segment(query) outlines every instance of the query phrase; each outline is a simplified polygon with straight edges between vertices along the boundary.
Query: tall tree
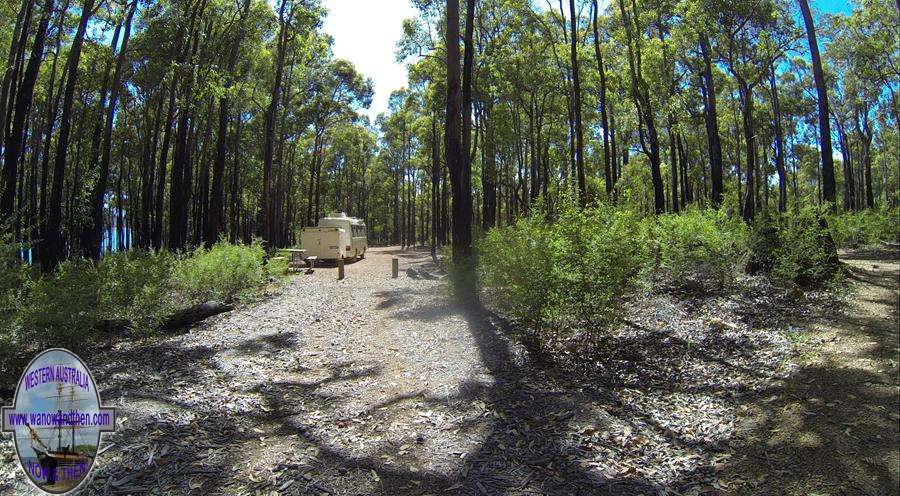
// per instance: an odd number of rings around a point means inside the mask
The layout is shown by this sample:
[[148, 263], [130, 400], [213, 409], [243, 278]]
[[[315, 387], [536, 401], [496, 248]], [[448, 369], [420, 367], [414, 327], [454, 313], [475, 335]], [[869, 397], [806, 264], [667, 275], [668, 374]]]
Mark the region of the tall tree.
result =
[[274, 226], [274, 205], [272, 196], [272, 170], [275, 141], [275, 128], [278, 109], [281, 98], [282, 82], [287, 50], [290, 34], [290, 25], [293, 14], [293, 8], [286, 12], [289, 4], [288, 0], [282, 0], [278, 15], [279, 29], [278, 33], [275, 63], [275, 73], [272, 87], [270, 103], [265, 113], [264, 132], [263, 165], [263, 186], [259, 219], [260, 233], [267, 242], [272, 243], [275, 237]]
[[[471, 254], [471, 227], [472, 217], [471, 206], [470, 165], [466, 156], [469, 152], [463, 148], [462, 133], [462, 121], [471, 117], [463, 115], [463, 107], [461, 99], [460, 74], [459, 23], [459, 0], [446, 0], [446, 49], [447, 53], [446, 66], [447, 92], [446, 107], [445, 145], [447, 165], [450, 172], [452, 195], [452, 246], [454, 257], [458, 259], [468, 258]], [[469, 11], [474, 12], [474, 0], [467, 0], [467, 20]]]
[[608, 197], [612, 198], [614, 183], [611, 170], [610, 143], [610, 131], [607, 100], [607, 76], [601, 48], [598, 24], [599, 8], [597, 0], [593, 0], [592, 7], [592, 26], [593, 30], [595, 55], [597, 62], [600, 81], [599, 93], [599, 100], [601, 116], [601, 123], [603, 138], [603, 151], [604, 179], [606, 192]]
[[65, 248], [61, 230], [63, 181], [66, 169], [66, 161], [71, 130], [72, 110], [79, 71], [78, 68], [87, 25], [92, 15], [94, 0], [85, 0], [83, 5], [80, 19], [69, 53], [67, 64], [67, 77], [55, 157], [52, 186], [49, 200], [47, 222], [42, 231], [42, 239], [38, 248], [42, 269], [46, 272], [53, 270], [62, 259], [65, 253]]
[[15, 197], [18, 166], [24, 144], [26, 123], [31, 109], [35, 85], [44, 54], [44, 48], [49, 21], [53, 10], [53, 0], [45, 0], [45, 8], [34, 36], [31, 54], [20, 85], [14, 93], [15, 102], [11, 130], [6, 139], [4, 151], [3, 180], [3, 192], [0, 198], [0, 224], [8, 219], [13, 210]]
[[216, 152], [212, 175], [212, 182], [208, 215], [205, 226], [204, 241], [207, 247], [215, 243], [225, 225], [224, 208], [224, 183], [225, 165], [227, 152], [228, 128], [231, 115], [230, 100], [228, 93], [234, 81], [234, 73], [240, 47], [245, 32], [245, 20], [248, 16], [251, 4], [250, 0], [243, 0], [243, 8], [238, 23], [237, 31], [232, 40], [225, 69], [226, 83], [223, 94], [219, 100], [218, 124], [216, 142]]
[[722, 151], [718, 125], [717, 100], [716, 87], [712, 72], [712, 59], [708, 36], [701, 31], [699, 37], [699, 42], [703, 63], [702, 78], [703, 82], [702, 86], [704, 106], [704, 118], [706, 130], [710, 170], [711, 192], [710, 192], [712, 207], [717, 208], [721, 205], [723, 197], [723, 164]]
[[569, 0], [571, 37], [570, 42], [570, 56], [572, 69], [573, 89], [573, 105], [575, 141], [575, 158], [579, 195], [579, 203], [583, 209], [587, 203], [587, 195], [584, 159], [583, 125], [582, 118], [580, 73], [577, 53], [579, 40], [578, 19], [578, 13], [575, 8], [575, 0]]
[[103, 221], [103, 210], [109, 177], [114, 123], [116, 118], [116, 109], [118, 102], [123, 68], [130, 38], [132, 21], [138, 6], [139, 0], [132, 0], [130, 8], [126, 5], [126, 16], [122, 43], [118, 53], [115, 70], [111, 85], [111, 92], [105, 122], [100, 162], [99, 175], [91, 194], [90, 205], [90, 222], [85, 228], [83, 247], [93, 259], [98, 260], [101, 256]]
[[631, 1], [630, 9], [626, 9], [625, 0], [618, 0], [623, 25], [625, 29], [631, 93], [637, 112], [640, 142], [645, 153], [650, 161], [651, 173], [651, 178], [654, 194], [654, 211], [658, 214], [665, 212], [666, 203], [660, 165], [661, 161], [659, 139], [655, 117], [651, 102], [649, 86], [644, 76], [642, 58], [642, 45], [641, 41], [643, 34], [639, 24], [640, 13], [635, 0]]
[[834, 206], [836, 190], [830, 126], [830, 118], [828, 97], [825, 79], [813, 20], [809, 5], [807, 0], [798, 0], [805, 26], [812, 61], [818, 104], [819, 137], [821, 153], [822, 175], [822, 187], [823, 199]]

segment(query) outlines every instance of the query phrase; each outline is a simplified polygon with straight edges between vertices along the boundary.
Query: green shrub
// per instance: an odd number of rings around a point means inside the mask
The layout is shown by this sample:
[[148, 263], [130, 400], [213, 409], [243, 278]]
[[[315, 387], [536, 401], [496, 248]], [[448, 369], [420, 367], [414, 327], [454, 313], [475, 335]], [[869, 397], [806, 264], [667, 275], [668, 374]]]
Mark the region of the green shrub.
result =
[[767, 215], [762, 215], [756, 219], [752, 227], [748, 244], [748, 259], [745, 267], [745, 271], [750, 274], [768, 274], [772, 272], [774, 268], [776, 251], [780, 245], [779, 230], [777, 222]]
[[900, 209], [890, 209], [868, 210], [856, 212], [847, 212], [830, 216], [828, 220], [832, 235], [837, 246], [846, 247], [855, 247], [861, 245], [871, 245], [886, 242], [900, 242]]
[[22, 339], [21, 313], [26, 302], [25, 291], [34, 272], [28, 265], [21, 264], [18, 259], [18, 246], [14, 244], [0, 244], [0, 387], [8, 387], [12, 381], [17, 380], [22, 368], [27, 362], [26, 354], [18, 345]]
[[174, 274], [175, 286], [181, 298], [187, 302], [191, 303], [214, 299], [229, 302], [233, 301], [251, 289], [259, 286], [267, 280], [268, 273], [264, 263], [265, 252], [260, 243], [255, 241], [252, 245], [234, 245], [220, 240], [211, 249], [198, 248], [188, 257], [177, 262]]
[[171, 280], [175, 259], [169, 252], [156, 252], [126, 251], [106, 255], [98, 264], [98, 274], [101, 284], [98, 310], [104, 319], [131, 321], [133, 327], [140, 329], [150, 329], [174, 309], [170, 298], [172, 290]]
[[738, 218], [729, 219], [723, 211], [709, 210], [702, 211], [691, 210], [678, 215], [664, 215], [647, 220], [648, 236], [652, 241], [656, 252], [658, 274], [662, 283], [674, 285], [682, 288], [709, 287], [721, 288], [732, 279], [735, 271], [746, 250], [748, 237], [746, 225]]
[[20, 313], [22, 331], [25, 342], [34, 343], [38, 349], [56, 345], [77, 350], [93, 339], [98, 322], [103, 318], [99, 306], [102, 285], [97, 264], [80, 259], [70, 259], [62, 263], [52, 274], [28, 279], [23, 290], [26, 299]]
[[634, 289], [646, 260], [646, 250], [641, 238], [640, 222], [634, 215], [602, 207], [581, 210], [570, 204], [562, 204], [558, 219], [551, 223], [546, 222], [540, 212], [521, 219], [513, 226], [490, 231], [478, 244], [478, 276], [483, 287], [499, 296], [499, 303], [514, 317], [527, 325], [541, 341], [546, 341], [555, 332], [573, 334], [579, 331], [591, 344], [616, 322], [619, 311], [618, 304]]
[[613, 324], [621, 314], [620, 302], [636, 287], [647, 260], [647, 246], [642, 236], [639, 219], [633, 214], [602, 207], [581, 211], [572, 206], [560, 212], [560, 217], [552, 226], [552, 240], [551, 251], [557, 259], [557, 263], [553, 264], [552, 279], [554, 287], [547, 312], [550, 324], [563, 329], [571, 326], [584, 328], [587, 337], [592, 341]]
[[18, 320], [18, 315], [24, 302], [24, 290], [27, 282], [32, 276], [33, 272], [29, 266], [18, 261], [18, 246], [14, 244], [0, 244], [0, 334], [15, 327]]
[[793, 281], [802, 285], [815, 285], [828, 282], [840, 274], [840, 265], [834, 243], [828, 226], [823, 208], [812, 206], [783, 214], [778, 224], [778, 245], [773, 251], [773, 262], [772, 275], [779, 279]]
[[540, 215], [531, 215], [520, 219], [515, 225], [492, 229], [477, 244], [479, 282], [483, 287], [496, 291], [500, 297], [500, 302], [508, 312], [528, 325], [537, 326], [541, 324], [543, 310], [547, 302], [546, 296], [548, 287], [544, 284], [551, 279], [553, 260], [550, 244], [550, 230]]
[[247, 247], [220, 242], [209, 250], [199, 249], [180, 261], [168, 252], [151, 253], [136, 251], [108, 254], [99, 262], [74, 258], [61, 263], [53, 273], [41, 275], [37, 269], [19, 261], [17, 245], [0, 244], [0, 377], [0, 386], [9, 386], [7, 379], [15, 380], [22, 367], [36, 351], [49, 347], [65, 347], [76, 351], [82, 350], [98, 337], [103, 321], [128, 322], [133, 329], [149, 332], [156, 330], [160, 321], [180, 308], [209, 299], [232, 301], [269, 280], [270, 275], [283, 272], [284, 265], [264, 264], [264, 253], [259, 242]]

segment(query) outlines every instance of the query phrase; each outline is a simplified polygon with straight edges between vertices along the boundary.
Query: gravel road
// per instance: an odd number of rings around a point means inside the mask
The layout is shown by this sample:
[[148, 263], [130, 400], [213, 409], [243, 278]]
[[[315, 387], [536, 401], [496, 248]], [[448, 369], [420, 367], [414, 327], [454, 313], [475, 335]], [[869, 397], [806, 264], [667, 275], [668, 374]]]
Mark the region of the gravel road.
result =
[[[738, 404], [744, 396], [772, 386], [788, 373], [783, 366], [791, 343], [769, 323], [747, 324], [751, 299], [741, 294], [704, 296], [699, 302], [648, 293], [627, 309], [631, 325], [609, 339], [616, 351], [602, 362], [600, 376], [579, 383], [549, 367], [529, 362], [529, 354], [508, 337], [509, 324], [473, 302], [451, 297], [447, 283], [427, 251], [380, 247], [346, 268], [346, 280], [338, 281], [334, 267], [292, 277], [259, 301], [205, 321], [188, 332], [175, 336], [126, 341], [85, 358], [95, 375], [105, 404], [119, 407], [120, 431], [106, 438], [85, 494], [312, 494], [357, 495], [494, 494], [697, 494], [722, 491], [717, 475], [729, 460]], [[0, 442], [0, 456], [10, 470], [0, 472], [0, 492], [28, 492], [23, 476], [14, 467], [10, 442]], [[391, 258], [400, 259], [400, 278], [391, 279]]]

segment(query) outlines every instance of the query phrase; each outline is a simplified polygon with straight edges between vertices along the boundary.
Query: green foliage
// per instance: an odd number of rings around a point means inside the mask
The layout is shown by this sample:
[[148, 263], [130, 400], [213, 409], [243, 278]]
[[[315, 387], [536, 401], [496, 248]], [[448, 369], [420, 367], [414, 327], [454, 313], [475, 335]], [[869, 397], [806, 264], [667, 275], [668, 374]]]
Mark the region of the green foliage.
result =
[[759, 216], [751, 229], [748, 247], [748, 259], [745, 269], [748, 274], [771, 273], [774, 267], [775, 259], [775, 252], [780, 245], [778, 224], [767, 215]]
[[540, 325], [544, 308], [547, 304], [546, 295], [550, 285], [545, 285], [551, 278], [554, 262], [550, 247], [550, 229], [540, 214], [534, 214], [522, 218], [514, 225], [492, 229], [477, 244], [479, 282], [483, 287], [498, 292], [501, 302], [512, 315], [530, 326]]
[[640, 224], [635, 215], [602, 207], [580, 210], [570, 203], [560, 206], [559, 217], [554, 223], [547, 223], [538, 209], [512, 226], [491, 231], [478, 244], [480, 282], [484, 288], [495, 293], [506, 310], [533, 330], [540, 343], [552, 338], [554, 332], [574, 335], [579, 331], [591, 345], [615, 322], [619, 313], [618, 305], [635, 287], [646, 260], [646, 250], [641, 238]]
[[170, 296], [172, 289], [171, 281], [175, 260], [169, 252], [151, 252], [127, 251], [107, 255], [98, 263], [98, 273], [101, 283], [98, 311], [106, 320], [127, 320], [132, 322], [135, 328], [150, 329], [172, 310]]
[[99, 263], [76, 258], [63, 262], [54, 273], [41, 277], [32, 272], [24, 279], [20, 291], [21, 302], [17, 317], [22, 342], [33, 344], [37, 348], [61, 346], [77, 349], [93, 340], [103, 321], [129, 321], [134, 328], [150, 330], [164, 317], [173, 310], [171, 281], [174, 258], [168, 253], [145, 253], [133, 251], [108, 254]]
[[855, 247], [861, 245], [871, 245], [886, 242], [900, 242], [900, 208], [892, 209], [868, 210], [854, 212], [845, 212], [838, 215], [830, 216], [828, 220], [832, 235], [837, 246], [846, 247]]
[[15, 244], [0, 244], [0, 329], [10, 329], [15, 325], [18, 319], [18, 313], [22, 306], [25, 284], [31, 275], [30, 268], [17, 262], [18, 248]]
[[265, 251], [259, 242], [255, 241], [250, 245], [235, 245], [221, 241], [209, 249], [199, 248], [189, 257], [179, 261], [176, 265], [174, 276], [176, 290], [189, 301], [201, 301], [213, 299], [228, 302], [233, 301], [249, 290], [259, 286], [267, 280], [268, 271], [265, 265]]
[[746, 226], [739, 218], [729, 219], [723, 211], [709, 210], [691, 210], [680, 215], [665, 215], [647, 219], [648, 237], [652, 240], [657, 260], [655, 269], [660, 282], [683, 288], [721, 288], [732, 280], [738, 263], [747, 249], [748, 235]]
[[27, 279], [23, 294], [26, 299], [20, 313], [22, 338], [24, 343], [31, 343], [39, 349], [54, 345], [78, 350], [86, 343], [92, 340], [102, 313], [99, 307], [100, 295], [103, 286], [97, 264], [80, 259], [71, 259], [62, 263], [54, 273], [41, 277], [35, 277]]
[[779, 279], [792, 281], [802, 285], [816, 285], [828, 282], [840, 275], [840, 265], [833, 240], [826, 221], [824, 207], [809, 206], [783, 215], [778, 222], [778, 246], [772, 251], [773, 265], [771, 274]]
[[77, 351], [95, 341], [106, 322], [129, 323], [133, 330], [147, 333], [157, 329], [160, 321], [181, 307], [211, 299], [233, 301], [268, 281], [271, 274], [284, 272], [284, 265], [264, 264], [264, 252], [258, 241], [249, 246], [220, 242], [208, 250], [200, 249], [180, 260], [168, 252], [151, 253], [135, 251], [108, 254], [99, 262], [73, 258], [61, 263], [53, 273], [42, 275], [35, 269], [18, 261], [16, 245], [0, 245], [0, 349], [0, 377], [14, 377], [27, 359], [37, 350], [53, 346], [65, 347]]
[[267, 258], [265, 265], [266, 275], [271, 279], [282, 280], [286, 279], [289, 262], [289, 257], [280, 257], [280, 259], [276, 260], [277, 257]]

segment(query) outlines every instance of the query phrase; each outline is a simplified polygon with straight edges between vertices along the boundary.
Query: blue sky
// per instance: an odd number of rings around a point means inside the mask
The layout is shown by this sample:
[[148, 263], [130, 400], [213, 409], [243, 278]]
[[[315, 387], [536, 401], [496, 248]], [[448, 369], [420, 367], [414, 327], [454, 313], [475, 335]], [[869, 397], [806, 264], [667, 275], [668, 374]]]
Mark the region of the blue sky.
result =
[[839, 13], [837, 12], [848, 14], [852, 11], [852, 6], [849, 1], [837, 0], [810, 0], [811, 8], [820, 12]]

